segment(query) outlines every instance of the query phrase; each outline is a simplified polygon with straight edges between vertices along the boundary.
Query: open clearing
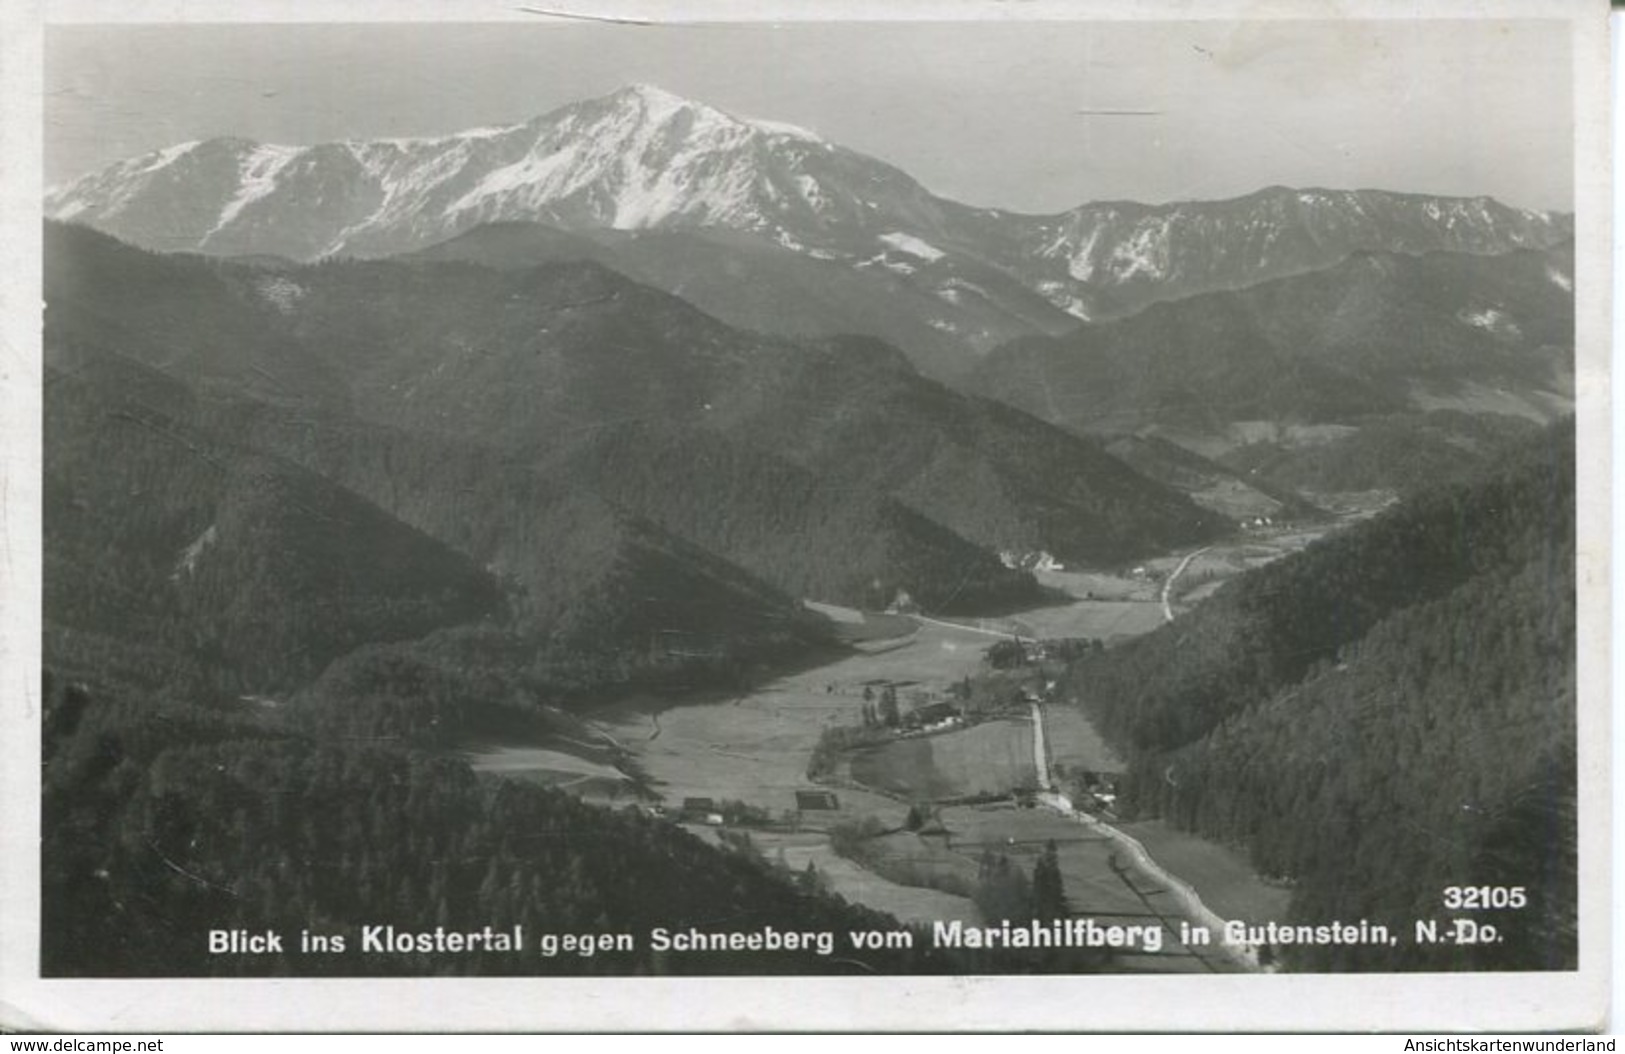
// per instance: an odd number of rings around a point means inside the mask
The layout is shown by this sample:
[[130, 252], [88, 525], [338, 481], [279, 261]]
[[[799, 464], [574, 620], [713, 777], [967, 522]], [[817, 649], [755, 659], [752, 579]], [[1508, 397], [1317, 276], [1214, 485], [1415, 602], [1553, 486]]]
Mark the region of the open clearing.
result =
[[1161, 607], [1158, 601], [1083, 601], [1025, 612], [1021, 616], [1025, 637], [1041, 639], [1080, 638], [1100, 639], [1107, 642], [1143, 634], [1163, 622]]
[[821, 834], [762, 832], [751, 835], [769, 860], [781, 860], [792, 873], [799, 873], [811, 862], [830, 890], [850, 900], [894, 915], [906, 923], [927, 923], [937, 920], [951, 921], [956, 919], [971, 925], [981, 924], [981, 916], [970, 899], [931, 888], [895, 883], [835, 854]]
[[1290, 890], [1264, 883], [1242, 856], [1216, 843], [1172, 828], [1160, 820], [1115, 825], [1121, 830], [1139, 841], [1160, 865], [1192, 887], [1208, 907], [1225, 919], [1243, 919], [1249, 922], [1285, 921], [1290, 897]]
[[844, 643], [858, 645], [867, 643], [898, 640], [913, 635], [919, 624], [906, 615], [864, 612], [844, 606], [811, 601], [802, 601], [805, 608], [822, 614], [831, 621], [836, 638]]
[[1124, 771], [1126, 767], [1100, 736], [1084, 714], [1075, 705], [1048, 705], [1044, 707], [1045, 743], [1052, 772], [1081, 771], [1116, 773]]
[[468, 749], [463, 755], [475, 771], [530, 781], [569, 790], [584, 797], [616, 803], [638, 797], [633, 781], [612, 765], [573, 753], [540, 747], [511, 745], [498, 745]]
[[1037, 774], [1034, 768], [1031, 724], [1021, 720], [989, 721], [963, 731], [903, 738], [853, 752], [850, 761], [850, 776], [859, 783], [911, 798], [933, 800], [985, 793], [1006, 793], [1017, 787], [1036, 787]]
[[[1031, 639], [1096, 638], [1108, 641], [1136, 636], [1153, 629], [1163, 621], [1161, 603], [1154, 597], [1149, 600], [1080, 600], [1026, 611], [1017, 616], [995, 619], [960, 620], [959, 624], [980, 632], [985, 636], [1007, 636]], [[935, 624], [953, 625], [950, 619]], [[1143, 591], [1153, 591], [1148, 585]]]
[[1035, 576], [1042, 586], [1061, 591], [1079, 600], [1124, 601], [1152, 602], [1156, 600], [1157, 585], [1142, 577], [1099, 570], [1074, 569], [1059, 571], [1034, 571]]
[[[916, 689], [939, 691], [978, 668], [988, 637], [942, 626], [925, 625], [897, 646], [850, 655], [824, 667], [795, 672], [737, 697], [716, 697], [674, 705], [670, 699], [636, 699], [598, 710], [594, 717], [637, 757], [656, 791], [671, 802], [690, 795], [743, 800], [776, 814], [794, 807], [794, 790], [814, 787], [804, 774], [814, 744], [825, 726], [861, 724], [864, 688], [881, 682], [913, 685]], [[850, 796], [872, 812], [894, 813], [898, 823], [906, 808], [882, 796], [842, 790], [843, 807]]]
[[1100, 925], [1153, 926], [1162, 929], [1163, 948], [1158, 952], [1122, 956], [1119, 968], [1160, 972], [1234, 971], [1235, 965], [1211, 949], [1188, 950], [1178, 942], [1180, 911], [1172, 895], [1138, 870], [1110, 840], [1081, 824], [1044, 809], [1020, 809], [1008, 804], [976, 806], [949, 806], [938, 813], [947, 832], [946, 836], [921, 836], [897, 832], [874, 840], [875, 847], [890, 859], [882, 866], [889, 870], [912, 868], [926, 881], [932, 876], [949, 884], [976, 879], [984, 852], [1003, 856], [1028, 875], [1049, 841], [1056, 845], [1064, 892], [1072, 916], [1094, 918]]

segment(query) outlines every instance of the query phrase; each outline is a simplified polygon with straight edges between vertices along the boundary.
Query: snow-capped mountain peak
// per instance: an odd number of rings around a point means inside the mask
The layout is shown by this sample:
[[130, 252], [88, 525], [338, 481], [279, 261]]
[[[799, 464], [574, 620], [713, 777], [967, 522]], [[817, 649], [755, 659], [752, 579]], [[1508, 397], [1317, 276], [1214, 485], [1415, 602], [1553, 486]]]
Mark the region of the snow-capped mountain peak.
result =
[[789, 124], [740, 117], [648, 84], [633, 84], [597, 98], [564, 106], [520, 124], [477, 128], [441, 136], [359, 140], [291, 147], [230, 138], [185, 144], [115, 164], [47, 194], [47, 216], [90, 224], [140, 244], [218, 253], [275, 253], [305, 259], [339, 253], [374, 255], [418, 247], [488, 221], [536, 220], [566, 227], [723, 226], [762, 233], [786, 245], [803, 243], [785, 217], [826, 208], [838, 194], [803, 164], [811, 154], [839, 152], [812, 132]]
[[1327, 267], [1358, 251], [1493, 253], [1554, 245], [1573, 229], [1567, 218], [1515, 209], [1486, 198], [1451, 198], [1380, 191], [1271, 187], [1228, 201], [1150, 205], [1107, 201], [1044, 217], [967, 206], [934, 196], [905, 172], [788, 124], [739, 116], [651, 85], [634, 83], [602, 96], [568, 104], [518, 124], [471, 129], [447, 135], [285, 146], [222, 138], [182, 144], [111, 165], [47, 195], [46, 215], [85, 224], [148, 248], [312, 259], [332, 255], [380, 256], [424, 248], [488, 223], [531, 222], [567, 230], [705, 229], [747, 233], [819, 262], [840, 263], [940, 304], [961, 305], [977, 318], [934, 322], [997, 339], [1010, 317], [1045, 330], [1126, 313], [1152, 301], [1239, 286]]
[[756, 141], [766, 134], [750, 123], [650, 85], [626, 87], [602, 99], [560, 110], [531, 122], [536, 136], [525, 151], [508, 163], [491, 169], [446, 207], [453, 218], [472, 214], [480, 221], [559, 209], [582, 209], [593, 223], [623, 230], [650, 227], [674, 220], [752, 227], [765, 223], [754, 198], [761, 176], [754, 153], [763, 145]]

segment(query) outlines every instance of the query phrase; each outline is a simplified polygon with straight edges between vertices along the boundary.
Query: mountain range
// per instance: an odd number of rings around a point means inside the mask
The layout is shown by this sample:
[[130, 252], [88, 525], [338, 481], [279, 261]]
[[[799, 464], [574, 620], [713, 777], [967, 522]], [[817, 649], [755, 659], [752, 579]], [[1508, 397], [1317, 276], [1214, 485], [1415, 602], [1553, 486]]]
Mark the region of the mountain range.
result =
[[1064, 337], [1023, 337], [993, 351], [979, 364], [965, 385], [1081, 434], [1157, 434], [1253, 475], [1258, 468], [1280, 490], [1346, 491], [1417, 486], [1449, 475], [1441, 466], [1471, 453], [1493, 434], [1526, 431], [1569, 412], [1574, 400], [1573, 244], [1566, 242], [1545, 250], [1517, 250], [1502, 254], [1361, 252], [1323, 270], [1149, 306], [1138, 314], [1107, 322], [1082, 324]]
[[[1003, 566], [996, 552], [1046, 550], [1067, 559], [1114, 561], [1213, 537], [1229, 522], [1132, 469], [1089, 440], [920, 376], [897, 350], [865, 337], [796, 342], [733, 330], [677, 299], [584, 260], [502, 271], [461, 262], [344, 261], [278, 266], [142, 251], [81, 227], [51, 224], [46, 231], [46, 364], [63, 409], [52, 409], [50, 487], [78, 495], [95, 477], [69, 451], [119, 449], [124, 405], [174, 442], [157, 448], [145, 473], [180, 480], [188, 449], [227, 449], [302, 480], [310, 521], [268, 516], [257, 537], [279, 552], [340, 543], [323, 532], [340, 502], [443, 547], [500, 593], [501, 610], [423, 624], [422, 630], [493, 618], [555, 657], [536, 676], [557, 679], [558, 655], [598, 671], [567, 674], [571, 685], [669, 665], [674, 656], [727, 670], [825, 641], [802, 597], [880, 609], [902, 599], [939, 612], [974, 612], [1036, 602], [1032, 576]], [[92, 595], [82, 577], [126, 557], [163, 568], [189, 558], [205, 571], [247, 538], [242, 502], [273, 500], [249, 483], [183, 514], [165, 511], [162, 528], [131, 552], [122, 523], [151, 518], [130, 503], [180, 504], [144, 482], [91, 495], [100, 527], [88, 541], [53, 531], [47, 551], [60, 551], [65, 595]], [[159, 621], [191, 618], [165, 597], [184, 587], [159, 576], [129, 586], [160, 604]], [[274, 577], [256, 578], [265, 588], [222, 599], [265, 610], [289, 606]], [[323, 646], [399, 638], [399, 632], [328, 632]], [[47, 617], [62, 629], [107, 630], [53, 603]], [[265, 691], [289, 683], [280, 668], [252, 685]], [[166, 623], [163, 639], [185, 639], [185, 629]], [[211, 626], [232, 623], [211, 607]], [[336, 656], [308, 647], [305, 660]]]
[[1520, 248], [1544, 249], [1573, 235], [1570, 216], [1511, 208], [1489, 199], [1273, 187], [1230, 201], [1165, 204], [1095, 203], [1048, 216], [969, 206], [933, 194], [902, 170], [792, 126], [737, 117], [649, 86], [638, 85], [551, 111], [521, 124], [438, 137], [283, 146], [220, 138], [176, 145], [110, 166], [48, 192], [46, 216], [88, 225], [149, 249], [311, 260], [342, 256], [374, 257], [421, 251], [489, 224], [538, 224], [554, 231], [488, 236], [439, 254], [528, 265], [564, 255], [589, 257], [687, 298], [728, 323], [809, 336], [857, 330], [894, 342], [934, 377], [953, 376], [997, 344], [1025, 335], [1064, 333], [1078, 321], [1118, 317], [1152, 303], [1325, 268], [1358, 251], [1498, 253]]

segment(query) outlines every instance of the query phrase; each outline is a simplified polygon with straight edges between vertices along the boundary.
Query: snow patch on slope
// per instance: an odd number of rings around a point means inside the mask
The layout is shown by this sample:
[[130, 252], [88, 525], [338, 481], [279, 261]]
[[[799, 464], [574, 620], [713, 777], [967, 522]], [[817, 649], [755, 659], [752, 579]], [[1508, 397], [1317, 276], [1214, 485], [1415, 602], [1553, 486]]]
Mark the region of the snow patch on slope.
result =
[[109, 218], [122, 211], [138, 192], [145, 189], [151, 176], [168, 167], [201, 144], [195, 140], [177, 144], [123, 161], [100, 173], [85, 176], [65, 186], [50, 188], [46, 196], [46, 214], [54, 219], [64, 220], [95, 207], [85, 195], [95, 196], [99, 191], [107, 193], [107, 199], [100, 207], [102, 218]]
[[1093, 252], [1100, 235], [1100, 228], [1098, 227], [1091, 231], [1087, 239], [1072, 252], [1068, 261], [1068, 273], [1076, 280], [1086, 282], [1090, 280], [1094, 273]]
[[239, 162], [239, 191], [223, 208], [216, 224], [204, 238], [203, 243], [232, 222], [247, 206], [273, 192], [276, 186], [277, 177], [286, 166], [304, 152], [303, 148], [270, 144], [260, 144]]
[[1142, 274], [1153, 279], [1165, 278], [1168, 258], [1168, 238], [1171, 218], [1163, 218], [1159, 224], [1140, 227], [1130, 239], [1118, 245], [1111, 254], [1114, 275], [1120, 282]]
[[928, 262], [933, 262], [942, 258], [945, 253], [919, 238], [900, 232], [891, 232], [878, 237], [879, 241], [903, 252]]
[[1039, 282], [1036, 287], [1038, 291], [1048, 302], [1069, 314], [1084, 321], [1091, 321], [1091, 316], [1084, 302], [1073, 295], [1067, 285], [1061, 282], [1051, 280]]
[[[609, 227], [626, 230], [648, 228], [677, 217], [703, 223], [730, 223], [746, 229], [758, 229], [764, 221], [752, 203], [762, 175], [744, 148], [762, 132], [753, 125], [651, 86], [637, 85], [610, 96], [612, 105], [588, 118], [577, 115], [538, 128], [535, 141], [521, 158], [486, 174], [476, 185], [448, 206], [448, 215], [474, 210], [486, 215], [540, 211], [581, 193], [580, 205]], [[805, 183], [801, 192], [817, 205]]]
[[1515, 338], [1521, 335], [1521, 331], [1514, 320], [1506, 312], [1494, 307], [1475, 309], [1464, 309], [1456, 314], [1458, 321], [1474, 327], [1483, 329], [1495, 335]]
[[203, 553], [217, 541], [218, 534], [216, 525], [210, 525], [203, 533], [183, 550], [170, 576], [171, 581], [177, 581], [183, 574], [188, 576], [194, 573], [197, 562]]
[[256, 290], [262, 298], [282, 314], [290, 314], [298, 301], [306, 295], [306, 289], [285, 276], [275, 275], [257, 283]]
[[[514, 163], [491, 171], [474, 187], [448, 207], [448, 212], [455, 213], [476, 207], [483, 199], [497, 197], [530, 188], [548, 188], [560, 193], [568, 193], [568, 182], [558, 178], [561, 174], [568, 173], [577, 160], [583, 144], [570, 143], [559, 149], [548, 152], [533, 151]], [[554, 187], [555, 182], [565, 186]]]
[[817, 143], [824, 142], [817, 134], [807, 129], [789, 123], [751, 118], [746, 123], [767, 134]]

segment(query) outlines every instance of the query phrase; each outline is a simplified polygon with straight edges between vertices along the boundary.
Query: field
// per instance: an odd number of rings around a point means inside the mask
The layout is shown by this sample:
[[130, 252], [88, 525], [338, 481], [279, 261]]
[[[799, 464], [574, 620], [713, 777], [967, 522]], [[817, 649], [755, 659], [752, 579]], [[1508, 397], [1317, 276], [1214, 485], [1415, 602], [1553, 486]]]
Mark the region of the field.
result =
[[[599, 725], [637, 758], [655, 790], [671, 803], [689, 795], [742, 800], [776, 814], [794, 807], [794, 790], [814, 786], [804, 776], [811, 752], [824, 726], [860, 724], [864, 688], [881, 682], [913, 686], [909, 690], [940, 691], [977, 668], [989, 637], [928, 624], [906, 639], [856, 653], [829, 665], [788, 675], [737, 697], [715, 696], [674, 705], [670, 699], [635, 699], [598, 710], [594, 716]], [[899, 822], [906, 807], [880, 795], [842, 791], [843, 806], [848, 799]]]
[[1123, 771], [1125, 766], [1100, 736], [1078, 707], [1063, 704], [1044, 706], [1045, 740], [1052, 772], [1059, 773], [1066, 770], [1111, 773]]
[[582, 737], [591, 735], [590, 730], [576, 726], [574, 736], [559, 734], [551, 746], [528, 744], [469, 744], [460, 753], [476, 772], [548, 785], [588, 799], [614, 805], [646, 798], [637, 780], [615, 766], [613, 750], [608, 743], [589, 743]]
[[811, 601], [803, 601], [804, 606], [823, 615], [831, 621], [836, 638], [844, 643], [859, 646], [881, 642], [894, 641], [911, 636], [918, 628], [918, 623], [905, 615], [863, 612], [852, 608]]
[[1004, 856], [1028, 874], [1049, 842], [1056, 845], [1065, 896], [1072, 916], [1093, 918], [1101, 925], [1162, 926], [1164, 945], [1160, 952], [1123, 955], [1116, 964], [1120, 969], [1165, 973], [1231, 971], [1235, 965], [1210, 949], [1196, 954], [1178, 943], [1180, 913], [1171, 895], [1132, 865], [1112, 842], [1084, 825], [1044, 809], [1020, 809], [1008, 804], [975, 806], [943, 807], [939, 814], [947, 836], [921, 836], [899, 831], [873, 840], [868, 849], [886, 858], [874, 865], [889, 874], [914, 872], [920, 879], [954, 887], [975, 882], [984, 852]]
[[[860, 723], [866, 686], [894, 685], [905, 698], [916, 692], [940, 696], [949, 686], [980, 669], [983, 652], [994, 639], [987, 630], [852, 613], [840, 620], [859, 638], [852, 653], [826, 666], [796, 672], [737, 696], [629, 699], [594, 711], [578, 739], [615, 743], [647, 789], [671, 806], [690, 796], [744, 801], [785, 824], [749, 833], [765, 857], [798, 872], [811, 861], [829, 889], [849, 899], [912, 921], [979, 919], [967, 892], [973, 888], [984, 852], [1003, 854], [1028, 874], [1047, 841], [1055, 841], [1070, 910], [1105, 924], [1164, 924], [1166, 945], [1161, 952], [1123, 956], [1119, 969], [1170, 972], [1229, 970], [1236, 966], [1210, 949], [1194, 954], [1174, 941], [1181, 915], [1174, 896], [1096, 829], [1044, 808], [1020, 809], [1009, 804], [944, 806], [937, 812], [947, 834], [923, 836], [902, 831], [909, 801], [1036, 785], [1031, 726], [1025, 719], [988, 722], [963, 731], [893, 740], [849, 761], [850, 773], [877, 789], [838, 784], [839, 811], [796, 814], [795, 791], [815, 786], [804, 775], [813, 747], [824, 727]], [[1285, 894], [1254, 877], [1243, 862], [1216, 846], [1151, 825], [1136, 825], [1132, 832], [1170, 872], [1186, 880], [1216, 911], [1251, 919], [1284, 910]], [[624, 803], [635, 791], [630, 780], [608, 767], [601, 746], [584, 758], [531, 746], [471, 751], [480, 770], [548, 780], [588, 797]], [[1100, 636], [1112, 618], [1161, 623], [1155, 582], [1115, 580], [1144, 599], [1092, 602], [1022, 614], [1024, 623], [1067, 627], [1059, 635]], [[1079, 710], [1054, 704], [1045, 711], [1051, 763], [1102, 772], [1120, 767]], [[835, 823], [873, 817], [886, 833], [873, 840], [871, 868], [834, 855], [825, 832]]]
[[1215, 843], [1169, 827], [1160, 820], [1116, 825], [1125, 833], [1138, 840], [1159, 864], [1191, 886], [1207, 906], [1226, 919], [1243, 919], [1250, 922], [1285, 921], [1291, 891], [1262, 882], [1241, 855]]
[[1075, 638], [1100, 639], [1108, 643], [1142, 634], [1161, 624], [1164, 619], [1159, 601], [1098, 601], [1082, 600], [1069, 604], [1022, 613], [1023, 636], [1042, 639]]
[[1071, 569], [1062, 571], [1036, 571], [1035, 576], [1041, 585], [1060, 591], [1076, 599], [1085, 600], [1154, 602], [1156, 598], [1156, 585], [1143, 578], [1097, 570]]
[[823, 835], [807, 832], [752, 832], [752, 839], [768, 860], [782, 864], [790, 873], [799, 874], [810, 861], [829, 890], [853, 902], [892, 914], [905, 923], [929, 923], [936, 920], [960, 920], [968, 924], [980, 924], [982, 918], [969, 898], [929, 888], [894, 883], [834, 853]]
[[1034, 765], [1031, 724], [1025, 721], [991, 721], [962, 731], [904, 738], [854, 752], [850, 762], [851, 778], [862, 784], [907, 797], [929, 801], [985, 793], [1004, 793], [1018, 787], [1036, 788], [1037, 774]]

